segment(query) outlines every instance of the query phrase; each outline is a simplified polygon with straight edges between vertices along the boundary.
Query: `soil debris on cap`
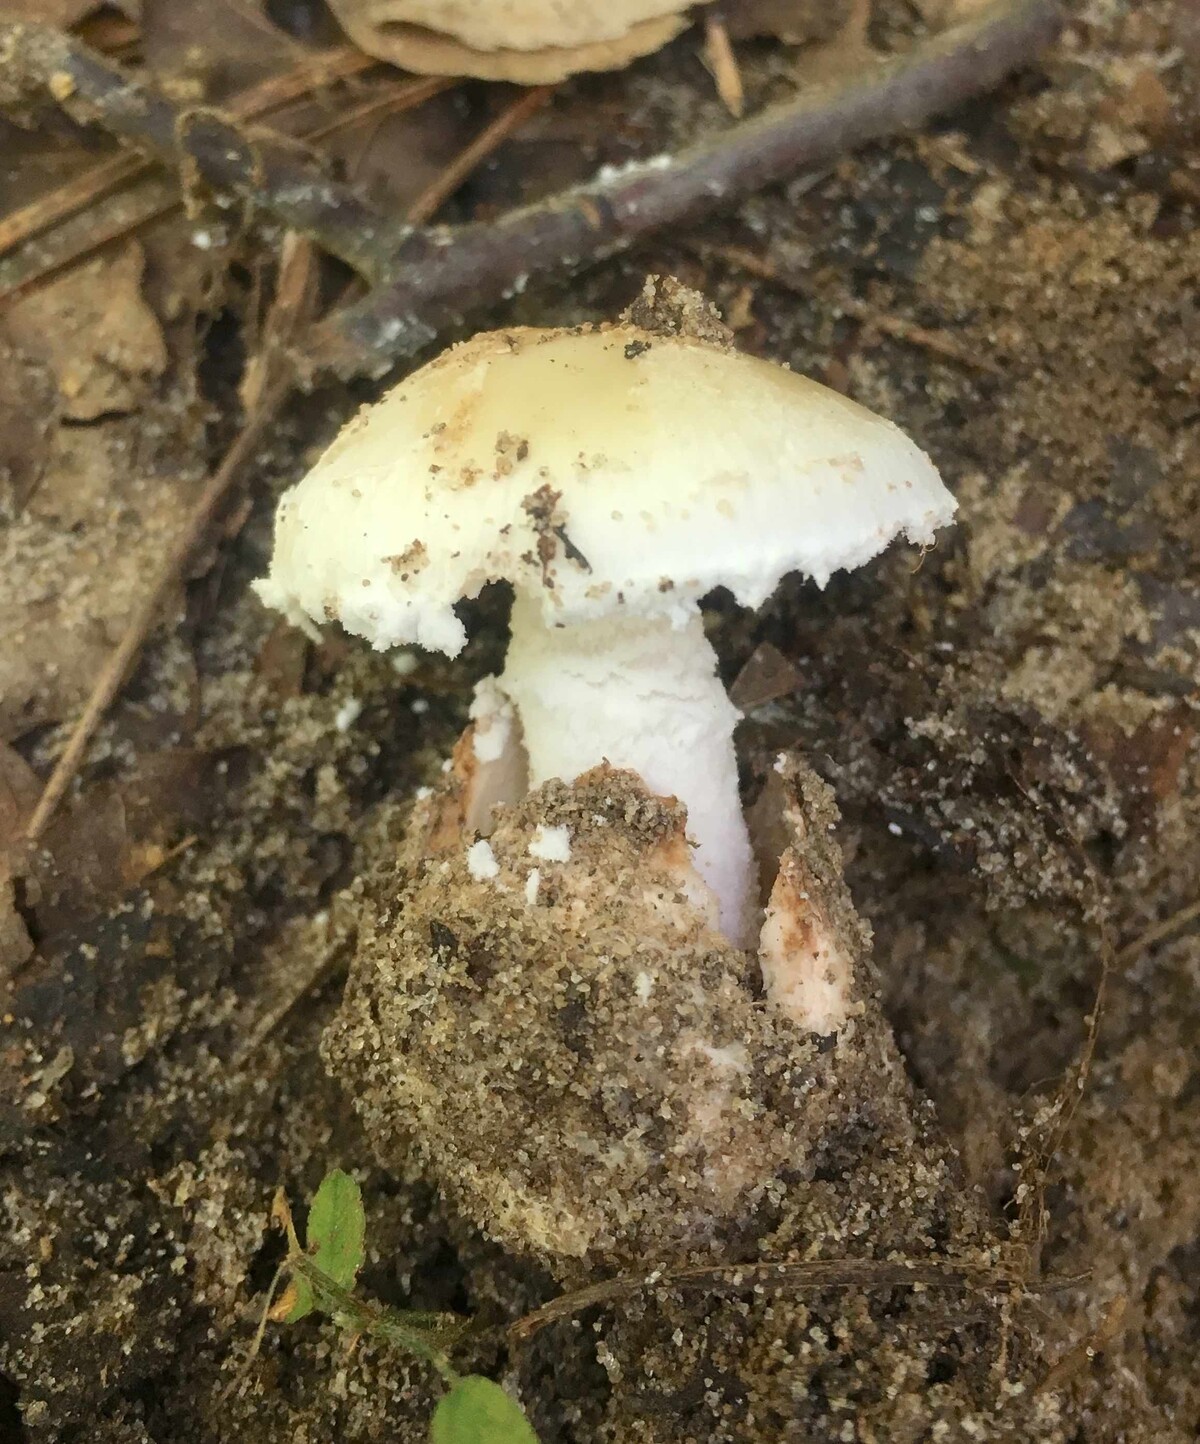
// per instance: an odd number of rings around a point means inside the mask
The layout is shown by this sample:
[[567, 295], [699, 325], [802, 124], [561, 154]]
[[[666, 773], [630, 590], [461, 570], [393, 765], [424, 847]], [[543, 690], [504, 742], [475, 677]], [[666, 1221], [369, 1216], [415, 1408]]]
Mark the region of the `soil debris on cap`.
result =
[[[621, 314], [619, 322], [662, 337], [689, 337], [728, 350], [733, 349], [734, 333], [725, 323], [716, 307], [702, 294], [670, 276], [648, 275], [636, 299]], [[628, 356], [638, 343], [634, 342], [625, 349]], [[649, 350], [649, 344], [642, 342], [642, 350]]]

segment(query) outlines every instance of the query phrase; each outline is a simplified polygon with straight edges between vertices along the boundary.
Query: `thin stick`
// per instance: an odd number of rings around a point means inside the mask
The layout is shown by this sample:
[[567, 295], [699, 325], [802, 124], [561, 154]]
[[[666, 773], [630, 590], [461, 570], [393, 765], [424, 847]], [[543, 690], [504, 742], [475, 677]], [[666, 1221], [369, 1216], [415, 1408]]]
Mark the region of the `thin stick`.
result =
[[27, 842], [36, 842], [74, 778], [96, 729], [128, 675], [151, 628], [166, 593], [207, 530], [210, 521], [289, 394], [294, 380], [285, 355], [311, 311], [316, 292], [315, 259], [310, 242], [293, 234], [285, 237], [275, 302], [268, 317], [260, 347], [243, 381], [242, 394], [247, 416], [243, 429], [206, 485], [98, 678], [25, 828]]
[[[289, 366], [281, 366], [299, 321], [311, 299], [312, 248], [305, 242], [303, 250], [285, 251], [277, 300], [260, 355], [248, 366], [242, 392], [250, 419], [208, 484], [144, 600], [128, 623], [119, 644], [106, 664], [69, 739], [50, 776], [25, 830], [30, 843], [39, 837], [76, 774], [97, 726], [119, 691], [150, 630], [165, 593], [206, 530], [211, 517], [291, 389], [294, 377]], [[546, 89], [525, 94], [451, 162], [439, 193], [449, 194], [525, 117], [546, 102], [550, 91]], [[305, 991], [317, 980], [315, 976], [306, 982]]]
[[1024, 1279], [1015, 1271], [956, 1265], [949, 1262], [835, 1259], [692, 1267], [678, 1270], [662, 1269], [620, 1275], [555, 1299], [510, 1324], [506, 1332], [513, 1343], [524, 1343], [549, 1324], [595, 1306], [612, 1303], [661, 1284], [668, 1286], [698, 1288], [711, 1291], [759, 1289], [765, 1287], [805, 1290], [834, 1288], [871, 1290], [900, 1287], [955, 1288], [1004, 1292], [1026, 1287]]
[[0, 255], [5, 253], [75, 212], [85, 207], [116, 186], [132, 178], [148, 165], [140, 159], [127, 153], [120, 153], [99, 163], [21, 208], [0, 219]]
[[[87, 214], [59, 215], [53, 230], [32, 245], [25, 241], [16, 252], [0, 258], [0, 304], [45, 281], [69, 265], [76, 264], [118, 238], [131, 234], [183, 204], [178, 185], [172, 177], [157, 172], [157, 165], [130, 153], [114, 158], [134, 181], [118, 192], [95, 200]], [[459, 82], [439, 77], [421, 77], [387, 89], [302, 137], [308, 146], [380, 112], [398, 115]], [[51, 195], [68, 200], [63, 187]], [[57, 217], [47, 214], [44, 219], [52, 224]], [[95, 173], [87, 171], [81, 182]], [[260, 89], [267, 91], [268, 81]]]
[[545, 105], [553, 93], [553, 86], [542, 86], [524, 92], [504, 110], [438, 174], [408, 207], [407, 218], [413, 225], [420, 225], [429, 220], [460, 187], [476, 168], [528, 119]]
[[39, 838], [74, 777], [99, 722], [120, 689], [139, 652], [169, 588], [202, 537], [214, 513], [267, 430], [289, 386], [280, 378], [264, 395], [255, 414], [251, 415], [219, 467], [212, 475], [144, 597], [127, 624], [121, 640], [104, 667], [63, 752], [53, 770], [26, 827], [26, 838], [33, 843]]
[[[842, 295], [833, 303], [839, 311], [860, 321], [867, 327], [926, 350], [966, 367], [993, 375], [1003, 375], [1002, 368], [988, 357], [959, 343], [943, 332], [928, 329], [901, 317], [882, 312], [857, 298]], [[738, 246], [705, 246], [695, 248], [706, 258], [715, 258], [760, 280], [802, 296], [819, 305], [824, 299], [816, 289], [789, 272], [780, 270], [770, 259]]]
[[101, 250], [114, 240], [135, 235], [139, 230], [180, 203], [178, 181], [160, 171], [143, 175], [94, 201], [88, 207], [60, 220], [48, 231], [24, 243], [0, 259], [0, 305]]
[[47, 91], [76, 119], [98, 123], [119, 138], [170, 161], [217, 190], [233, 193], [319, 244], [371, 279], [380, 279], [407, 232], [407, 227], [367, 202], [354, 188], [331, 179], [292, 143], [268, 131], [246, 132], [219, 109], [179, 105], [150, 85], [134, 79], [100, 55], [48, 26], [0, 19], [0, 98], [17, 99], [29, 91]]
[[705, 57], [716, 84], [718, 94], [728, 110], [736, 119], [743, 115], [745, 106], [744, 89], [741, 74], [725, 23], [719, 14], [710, 10], [705, 14]]
[[472, 311], [492, 304], [534, 275], [575, 272], [628, 248], [664, 226], [690, 224], [781, 179], [832, 160], [868, 142], [918, 125], [988, 90], [1027, 62], [1057, 31], [1060, 10], [1056, 0], [1015, 0], [990, 4], [963, 23], [922, 42], [907, 53], [839, 79], [733, 125], [675, 155], [625, 167], [620, 172], [484, 223], [414, 232], [384, 267], [396, 278], [354, 306], [344, 308], [318, 326], [301, 359], [313, 372], [328, 368], [347, 375], [383, 371], [398, 358], [413, 355]]
[[[149, 171], [157, 163], [132, 152], [123, 152], [102, 161], [25, 206], [0, 219], [0, 256], [88, 205], [113, 188]], [[347, 46], [317, 59], [310, 59], [291, 70], [270, 78], [236, 96], [227, 107], [231, 115], [241, 119], [257, 119], [309, 93], [318, 85], [349, 79], [378, 63]]]
[[1118, 967], [1126, 967], [1154, 945], [1180, 931], [1190, 923], [1200, 918], [1200, 899], [1175, 912], [1159, 923], [1151, 927], [1117, 952], [1115, 962]]
[[405, 112], [422, 104], [427, 100], [460, 83], [455, 79], [435, 76], [406, 80], [398, 86], [387, 88], [380, 93], [366, 97], [357, 105], [332, 117], [329, 122], [317, 129], [305, 133], [305, 142], [311, 145], [377, 116], [389, 116]]

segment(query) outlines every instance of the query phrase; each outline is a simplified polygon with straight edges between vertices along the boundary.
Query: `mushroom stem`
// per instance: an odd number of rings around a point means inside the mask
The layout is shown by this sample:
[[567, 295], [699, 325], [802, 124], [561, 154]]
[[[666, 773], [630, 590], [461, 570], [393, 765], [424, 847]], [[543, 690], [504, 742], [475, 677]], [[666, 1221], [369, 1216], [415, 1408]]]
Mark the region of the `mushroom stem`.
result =
[[733, 730], [739, 716], [717, 674], [717, 659], [694, 603], [682, 605], [677, 620], [623, 615], [548, 627], [537, 603], [518, 592], [512, 611], [510, 648], [500, 686], [519, 710], [532, 787], [554, 777], [570, 782], [602, 762], [635, 772], [655, 794], [677, 797], [686, 807], [697, 872], [716, 896], [720, 928], [736, 946], [750, 946], [754, 928], [751, 849], [739, 797]]

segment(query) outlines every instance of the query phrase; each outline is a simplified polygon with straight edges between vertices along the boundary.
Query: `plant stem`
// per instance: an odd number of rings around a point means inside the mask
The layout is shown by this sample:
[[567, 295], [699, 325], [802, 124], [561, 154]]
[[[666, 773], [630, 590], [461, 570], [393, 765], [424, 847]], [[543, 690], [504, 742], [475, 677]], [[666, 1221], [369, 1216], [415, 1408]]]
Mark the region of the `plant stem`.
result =
[[425, 1315], [406, 1316], [394, 1310], [360, 1299], [330, 1278], [303, 1252], [290, 1254], [285, 1265], [306, 1281], [312, 1290], [317, 1306], [332, 1316], [339, 1326], [354, 1334], [366, 1334], [413, 1354], [433, 1366], [448, 1385], [453, 1385], [460, 1377], [445, 1352], [430, 1342], [427, 1332], [415, 1321], [428, 1319]]

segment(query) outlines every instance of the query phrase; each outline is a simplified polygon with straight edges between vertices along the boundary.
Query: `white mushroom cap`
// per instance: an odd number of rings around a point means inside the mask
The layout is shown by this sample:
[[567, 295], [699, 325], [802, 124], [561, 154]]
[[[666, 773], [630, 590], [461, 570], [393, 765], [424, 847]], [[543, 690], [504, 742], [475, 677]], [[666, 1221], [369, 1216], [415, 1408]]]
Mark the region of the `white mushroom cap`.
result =
[[957, 506], [925, 454], [892, 423], [807, 378], [709, 341], [618, 324], [565, 330], [518, 329], [481, 334], [441, 355], [358, 415], [279, 505], [274, 556], [259, 595], [297, 621], [337, 620], [381, 649], [409, 642], [455, 656], [466, 639], [452, 606], [493, 580], [507, 579], [538, 604], [546, 624], [592, 619], [612, 611], [685, 621], [702, 595], [723, 584], [743, 605], [758, 607], [788, 572], [803, 571], [823, 586], [833, 572], [866, 563], [900, 533], [924, 545]]

